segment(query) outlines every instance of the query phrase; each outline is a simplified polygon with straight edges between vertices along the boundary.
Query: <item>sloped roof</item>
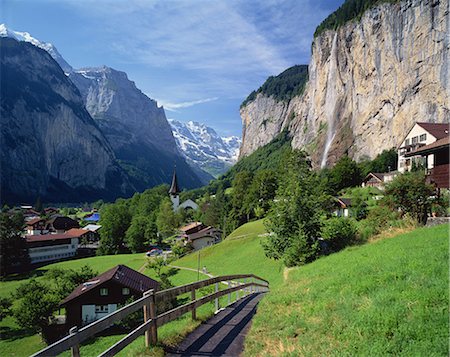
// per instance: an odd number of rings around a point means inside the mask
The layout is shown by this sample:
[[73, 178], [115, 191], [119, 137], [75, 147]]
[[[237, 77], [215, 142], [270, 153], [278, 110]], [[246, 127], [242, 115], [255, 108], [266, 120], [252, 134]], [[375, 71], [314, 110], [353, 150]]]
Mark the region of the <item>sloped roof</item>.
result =
[[68, 230], [72, 228], [78, 228], [79, 226], [78, 222], [68, 217], [62, 216], [57, 216], [52, 218], [47, 222], [51, 224], [52, 224], [53, 228], [57, 229], [58, 230]]
[[89, 224], [84, 227], [83, 228], [83, 229], [95, 232], [99, 230], [102, 226], [101, 225]]
[[88, 230], [79, 228], [73, 228], [69, 230], [64, 234], [69, 235], [75, 238], [80, 237], [85, 234], [91, 231]]
[[338, 202], [342, 205], [346, 207], [348, 207], [352, 205], [352, 200], [350, 198], [338, 197], [336, 198]]
[[29, 243], [34, 242], [49, 241], [53, 241], [66, 239], [77, 238], [77, 237], [65, 233], [63, 234], [48, 234], [38, 235], [26, 235], [25, 237], [27, 242]]
[[77, 298], [108, 281], [113, 280], [122, 285], [131, 289], [142, 293], [151, 289], [158, 289], [160, 284], [156, 281], [124, 265], [117, 265], [117, 266], [91, 279], [75, 288], [72, 293], [63, 300], [60, 305], [63, 305], [72, 300]]
[[206, 236], [210, 236], [212, 233], [217, 232], [221, 232], [220, 230], [214, 227], [210, 226], [207, 227], [201, 230], [200, 231], [189, 235], [189, 239], [192, 240], [198, 239]]
[[447, 136], [436, 141], [428, 145], [421, 147], [418, 149], [409, 153], [405, 154], [405, 157], [409, 157], [433, 152], [439, 149], [445, 148], [450, 146], [450, 137], [448, 134]]
[[380, 181], [381, 182], [383, 182], [385, 174], [383, 173], [378, 173], [370, 172], [365, 178], [363, 181], [366, 182], [370, 177], [374, 177]]
[[450, 124], [446, 123], [434, 123], [418, 122], [417, 124], [420, 126], [432, 135], [437, 139], [441, 139], [449, 135]]
[[181, 192], [179, 188], [177, 180], [176, 172], [174, 169], [173, 175], [172, 182], [171, 186], [168, 193], [173, 195], [178, 193]]
[[190, 230], [198, 227], [199, 226], [203, 225], [203, 223], [201, 222], [193, 222], [180, 228], [178, 229], [181, 231], [185, 232], [190, 231]]
[[35, 218], [27, 222], [26, 223], [27, 226], [31, 226], [39, 222], [43, 221], [45, 220], [39, 217], [38, 217], [36, 218]]

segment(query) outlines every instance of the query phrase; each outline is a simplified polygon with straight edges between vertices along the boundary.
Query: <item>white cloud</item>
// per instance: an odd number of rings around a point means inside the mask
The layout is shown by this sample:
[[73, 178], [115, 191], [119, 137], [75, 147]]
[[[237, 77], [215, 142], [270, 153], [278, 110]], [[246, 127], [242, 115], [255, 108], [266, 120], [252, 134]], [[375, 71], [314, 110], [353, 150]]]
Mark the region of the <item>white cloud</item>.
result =
[[214, 101], [220, 99], [217, 97], [213, 97], [211, 98], [207, 98], [193, 101], [189, 101], [177, 103], [174, 103], [162, 100], [157, 100], [158, 104], [162, 105], [166, 110], [170, 111], [177, 112], [177, 109], [192, 107], [192, 106], [209, 102]]
[[[183, 0], [159, 1], [133, 0], [124, 2], [108, 0], [90, 0], [78, 1], [70, 0], [68, 4], [84, 15], [92, 17], [100, 24], [109, 24], [98, 28], [102, 46], [107, 46], [125, 63], [149, 66], [152, 71], [171, 69], [179, 74], [179, 81], [171, 77], [158, 91], [157, 96], [169, 98], [173, 101], [183, 101], [187, 89], [191, 97], [216, 96], [225, 97], [234, 96], [243, 97], [261, 84], [267, 76], [277, 74], [293, 64], [307, 63], [309, 59], [313, 29], [326, 16], [326, 11], [314, 0], [268, 0], [262, 1], [216, 0], [203, 0], [189, 1]], [[172, 96], [169, 90], [175, 90]]]

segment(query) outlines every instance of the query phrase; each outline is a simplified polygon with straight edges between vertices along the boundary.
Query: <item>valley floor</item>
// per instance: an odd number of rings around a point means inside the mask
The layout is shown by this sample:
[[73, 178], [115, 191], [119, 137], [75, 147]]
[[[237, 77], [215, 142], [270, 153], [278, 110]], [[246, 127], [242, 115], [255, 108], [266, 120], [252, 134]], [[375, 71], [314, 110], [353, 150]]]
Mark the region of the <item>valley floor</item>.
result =
[[[179, 270], [172, 280], [176, 286], [198, 280], [196, 271], [200, 259], [200, 267], [206, 266], [209, 273], [216, 275], [243, 273], [252, 273], [269, 280], [271, 290], [260, 303], [245, 344], [244, 354], [249, 356], [354, 355], [420, 355], [435, 356], [448, 355], [448, 241], [449, 225], [422, 228], [391, 238], [349, 248], [302, 267], [286, 270], [281, 263], [265, 257], [261, 244], [267, 235], [262, 221], [255, 221], [240, 227], [222, 242], [185, 257], [173, 263], [177, 266], [195, 270]], [[37, 351], [44, 346], [39, 336], [20, 329], [10, 317], [0, 322], [0, 356], [25, 356]], [[165, 347], [178, 345], [186, 334], [192, 331], [212, 314], [213, 305], [207, 304], [197, 311], [201, 321], [191, 321], [188, 315], [157, 330], [160, 338]], [[125, 264], [137, 270], [145, 263], [145, 254], [135, 254], [81, 259], [53, 265], [68, 268], [79, 267], [87, 263], [100, 273], [117, 264]], [[120, 339], [122, 335], [100, 337], [81, 347], [81, 355], [96, 355]], [[162, 345], [151, 350], [144, 348], [143, 338], [139, 338], [118, 355], [123, 356], [149, 355], [154, 356], [164, 355]], [[18, 277], [22, 280], [12, 280], [0, 283], [0, 296], [7, 296], [21, 283], [26, 281], [28, 277]], [[33, 273], [41, 280], [43, 267]], [[144, 270], [145, 274], [152, 276], [150, 270]]]

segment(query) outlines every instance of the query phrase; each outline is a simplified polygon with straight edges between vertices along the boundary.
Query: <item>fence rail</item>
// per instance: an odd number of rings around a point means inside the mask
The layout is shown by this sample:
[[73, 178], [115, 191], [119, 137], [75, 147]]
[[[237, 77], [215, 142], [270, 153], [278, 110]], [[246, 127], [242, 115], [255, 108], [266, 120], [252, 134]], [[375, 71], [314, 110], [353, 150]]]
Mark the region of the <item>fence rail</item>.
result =
[[[73, 357], [80, 356], [79, 347], [80, 343], [94, 336], [134, 312], [143, 309], [144, 313], [144, 323], [139, 326], [104, 352], [99, 356], [113, 356], [144, 333], [146, 346], [155, 345], [157, 341], [157, 328], [178, 318], [188, 312], [192, 312], [192, 318], [196, 320], [196, 309], [209, 302], [215, 300], [215, 308], [219, 310], [219, 297], [228, 295], [228, 303], [231, 303], [231, 293], [243, 290], [247, 294], [269, 290], [269, 281], [252, 274], [240, 274], [215, 277], [161, 291], [148, 290], [143, 297], [100, 319], [80, 329], [74, 327], [69, 331], [69, 335], [50, 345], [46, 348], [36, 353], [31, 357], [55, 356], [66, 350], [71, 349]], [[157, 315], [155, 303], [170, 300], [185, 293], [191, 293], [191, 301], [187, 303]], [[215, 285], [215, 292], [196, 299], [196, 290], [210, 285]], [[228, 282], [228, 288], [219, 290], [219, 283]]]

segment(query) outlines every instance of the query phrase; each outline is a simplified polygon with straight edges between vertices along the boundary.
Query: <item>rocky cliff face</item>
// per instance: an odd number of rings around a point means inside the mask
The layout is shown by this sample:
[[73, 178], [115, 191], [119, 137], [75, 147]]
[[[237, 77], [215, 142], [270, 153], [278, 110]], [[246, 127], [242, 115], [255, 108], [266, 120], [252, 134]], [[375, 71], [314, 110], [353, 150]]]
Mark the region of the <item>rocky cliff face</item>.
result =
[[[289, 102], [275, 103], [268, 98], [260, 97], [245, 106], [241, 111], [244, 124], [244, 141], [240, 153], [246, 155], [273, 138], [281, 128], [287, 127], [293, 139], [293, 147], [306, 149], [312, 157], [315, 166], [323, 166], [332, 164], [345, 153], [358, 160], [367, 157], [372, 158], [385, 149], [397, 146], [416, 121], [439, 122], [450, 122], [450, 29], [449, 0], [409, 0], [393, 4], [382, 4], [365, 12], [360, 20], [350, 22], [335, 31], [326, 31], [314, 40], [311, 61], [309, 67], [309, 80], [303, 95], [292, 98]], [[276, 122], [266, 130], [256, 130], [266, 118], [273, 118]]]
[[241, 143], [239, 158], [247, 156], [260, 147], [266, 145], [272, 140], [285, 128], [289, 121], [288, 111], [289, 107], [289, 102], [283, 101], [278, 101], [271, 96], [270, 97], [263, 93], [258, 93], [255, 99], [241, 108], [240, 113], [243, 124], [242, 145]]
[[28, 43], [21, 42], [8, 38], [0, 38], [1, 56], [1, 136], [1, 192], [3, 201], [31, 200], [39, 196], [46, 200], [62, 202], [98, 199], [99, 197], [110, 198], [131, 194], [132, 188], [126, 176], [116, 162], [112, 149], [94, 121], [84, 107], [83, 101], [77, 89], [47, 52]]
[[174, 165], [176, 165], [179, 173], [181, 184], [184, 188], [190, 188], [198, 186], [201, 181], [186, 162], [178, 150], [163, 108], [157, 106], [156, 102], [148, 97], [137, 88], [134, 83], [128, 79], [126, 73], [105, 66], [98, 68], [90, 68], [73, 71], [69, 75], [70, 80], [77, 86], [81, 93], [88, 111], [96, 121], [110, 143], [117, 158], [132, 177], [133, 183], [139, 191], [155, 185], [170, 182]]

